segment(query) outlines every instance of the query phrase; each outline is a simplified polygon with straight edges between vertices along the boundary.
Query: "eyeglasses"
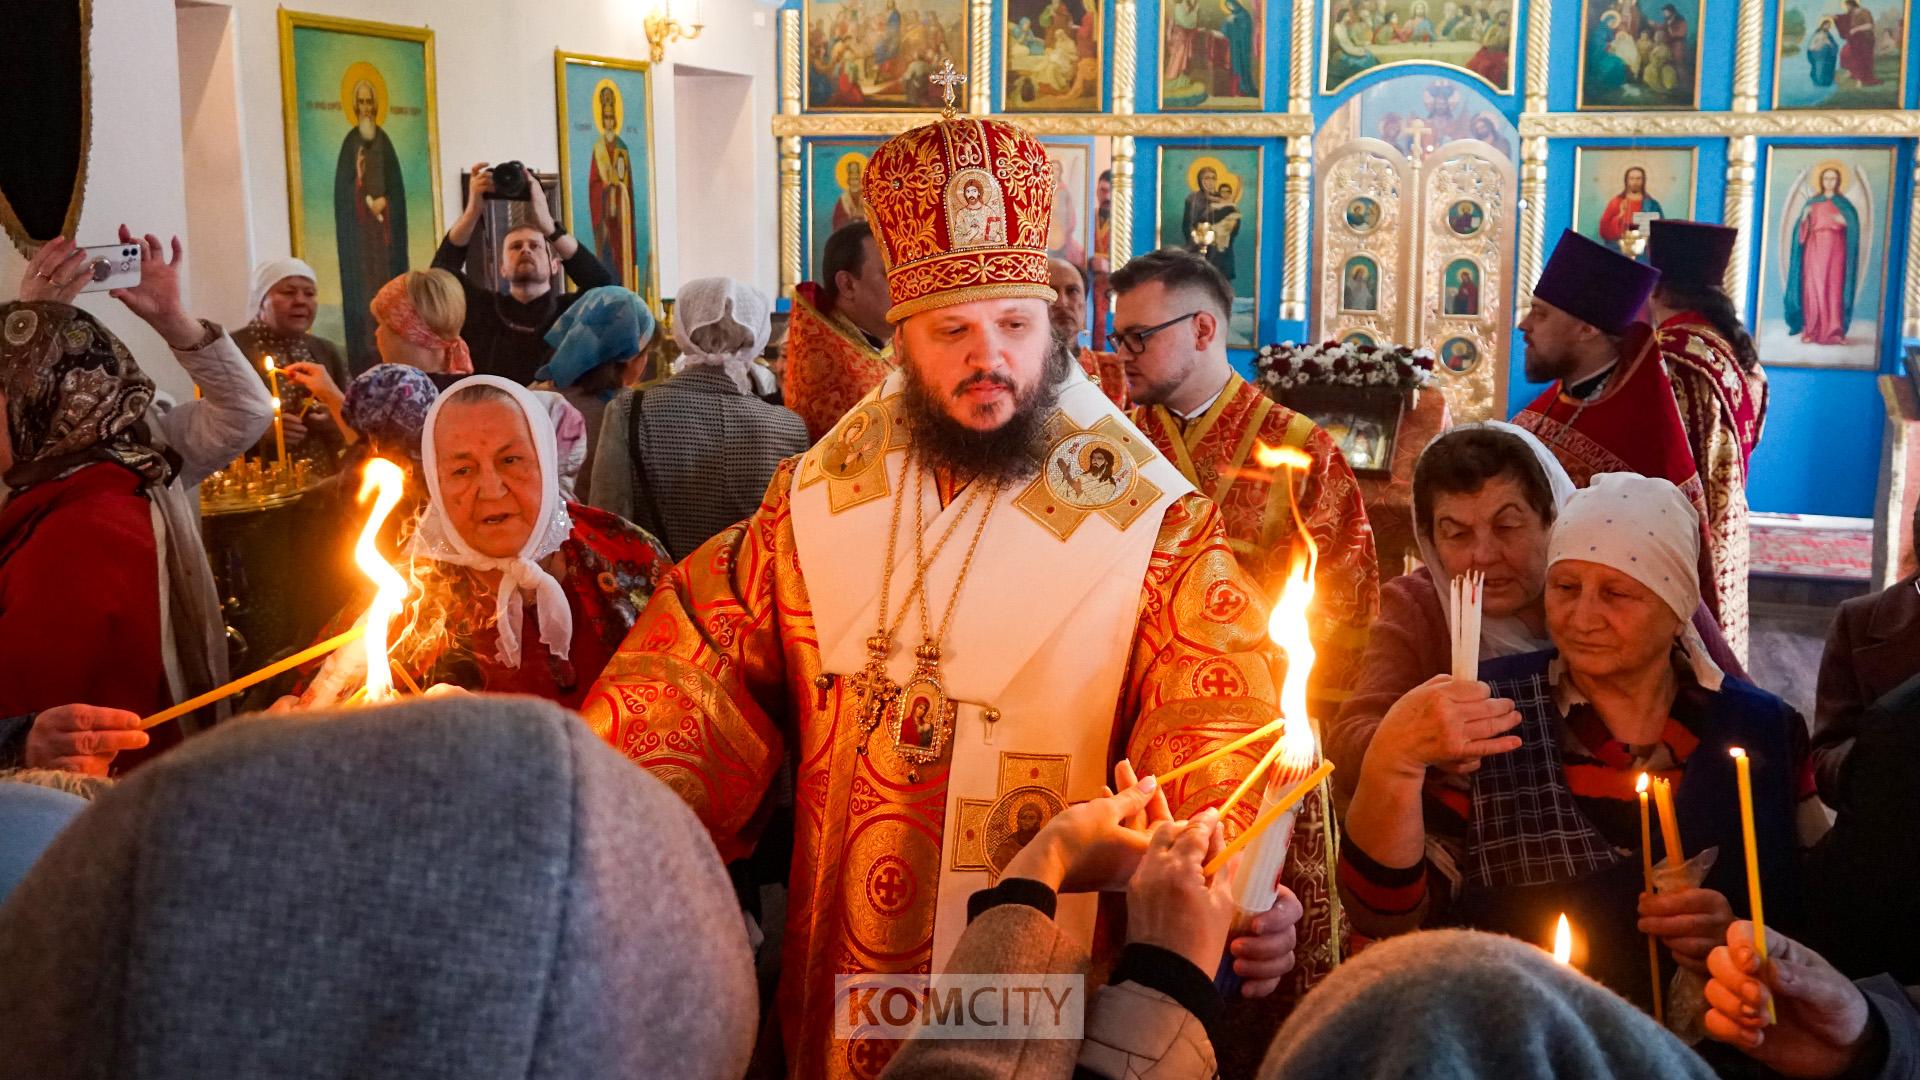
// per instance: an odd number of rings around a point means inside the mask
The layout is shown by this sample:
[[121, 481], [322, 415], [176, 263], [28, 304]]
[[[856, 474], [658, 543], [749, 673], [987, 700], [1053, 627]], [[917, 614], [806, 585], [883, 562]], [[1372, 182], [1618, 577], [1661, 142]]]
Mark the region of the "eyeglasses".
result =
[[1109, 338], [1131, 355], [1139, 355], [1143, 353], [1148, 339], [1161, 331], [1195, 317], [1202, 312], [1196, 310], [1143, 330], [1115, 332]]

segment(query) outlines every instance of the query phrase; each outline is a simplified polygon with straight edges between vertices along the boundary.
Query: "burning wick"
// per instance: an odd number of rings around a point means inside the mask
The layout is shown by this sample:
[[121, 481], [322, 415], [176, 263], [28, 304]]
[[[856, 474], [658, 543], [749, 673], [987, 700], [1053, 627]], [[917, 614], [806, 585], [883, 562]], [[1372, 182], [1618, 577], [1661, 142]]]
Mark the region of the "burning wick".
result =
[[357, 567], [376, 585], [376, 594], [365, 615], [366, 630], [363, 641], [366, 659], [365, 699], [372, 704], [394, 698], [390, 667], [388, 637], [391, 621], [402, 613], [408, 588], [406, 580], [380, 556], [377, 543], [382, 526], [402, 498], [406, 476], [398, 465], [381, 458], [372, 458], [367, 462], [357, 500], [364, 505], [371, 495], [374, 500], [373, 508], [355, 546], [354, 556]]
[[1567, 915], [1563, 912], [1559, 916], [1555, 931], [1552, 952], [1553, 958], [1557, 963], [1571, 966], [1572, 944], [1572, 937], [1570, 925]]

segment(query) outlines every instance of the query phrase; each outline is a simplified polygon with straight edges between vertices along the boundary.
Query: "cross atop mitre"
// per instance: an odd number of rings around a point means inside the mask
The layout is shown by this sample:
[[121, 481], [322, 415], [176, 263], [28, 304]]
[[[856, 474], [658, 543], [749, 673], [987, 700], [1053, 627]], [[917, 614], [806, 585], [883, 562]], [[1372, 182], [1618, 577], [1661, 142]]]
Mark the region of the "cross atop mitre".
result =
[[957, 71], [950, 58], [944, 61], [941, 70], [928, 78], [930, 82], [943, 88], [944, 97], [943, 108], [943, 119], [951, 120], [957, 116], [957, 87], [969, 81], [967, 76]]

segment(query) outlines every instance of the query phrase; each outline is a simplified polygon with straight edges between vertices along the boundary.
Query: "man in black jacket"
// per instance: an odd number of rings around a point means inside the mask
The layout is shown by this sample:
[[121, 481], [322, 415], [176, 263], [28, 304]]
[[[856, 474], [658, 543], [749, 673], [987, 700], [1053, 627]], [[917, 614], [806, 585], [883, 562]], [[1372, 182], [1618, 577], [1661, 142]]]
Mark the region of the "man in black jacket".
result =
[[[472, 282], [464, 272], [468, 247], [494, 184], [491, 169], [485, 162], [472, 166], [467, 206], [448, 232], [434, 258], [432, 266], [453, 272], [461, 281], [468, 306], [461, 334], [470, 349], [476, 373], [497, 375], [524, 384], [533, 382], [535, 372], [553, 352], [542, 338], [557, 319], [585, 290], [617, 282], [591, 251], [556, 225], [537, 177], [529, 170], [530, 222], [509, 229], [503, 238], [500, 265], [509, 292], [503, 294]], [[557, 259], [580, 292], [559, 292], [551, 284]]]

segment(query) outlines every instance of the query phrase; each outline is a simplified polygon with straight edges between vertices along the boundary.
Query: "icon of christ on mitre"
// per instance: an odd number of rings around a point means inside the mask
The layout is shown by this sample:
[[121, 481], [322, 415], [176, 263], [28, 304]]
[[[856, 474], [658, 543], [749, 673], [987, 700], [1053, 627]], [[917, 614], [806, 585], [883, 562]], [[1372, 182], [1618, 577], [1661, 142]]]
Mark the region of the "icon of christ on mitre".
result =
[[[967, 898], [993, 884], [1010, 851], [1061, 808], [1100, 795], [1124, 757], [1141, 776], [1168, 771], [1274, 720], [1283, 658], [1267, 639], [1265, 598], [1231, 555], [1218, 513], [1089, 380], [1049, 324], [1048, 232], [1055, 184], [1043, 147], [1017, 126], [952, 115], [889, 140], [871, 156], [862, 196], [887, 270], [899, 368], [807, 453], [781, 465], [756, 516], [716, 536], [671, 572], [582, 709], [602, 737], [673, 787], [696, 811], [729, 862], [754, 850], [782, 770], [794, 771], [793, 853], [777, 1014], [789, 1076], [873, 1077], [900, 1044], [834, 1036], [834, 976], [939, 971], [967, 923]], [[1325, 974], [1340, 947], [1328, 896], [1329, 819], [1317, 792], [1298, 819], [1283, 880], [1306, 909], [1296, 926], [1287, 897], [1256, 923], [1234, 966], [1262, 1015]], [[1165, 785], [1176, 818], [1218, 805], [1259, 760], [1258, 742]], [[1055, 920], [1103, 965], [1122, 943], [1089, 894], [1060, 896]], [[1230, 816], [1229, 835], [1253, 819], [1245, 803]]]

